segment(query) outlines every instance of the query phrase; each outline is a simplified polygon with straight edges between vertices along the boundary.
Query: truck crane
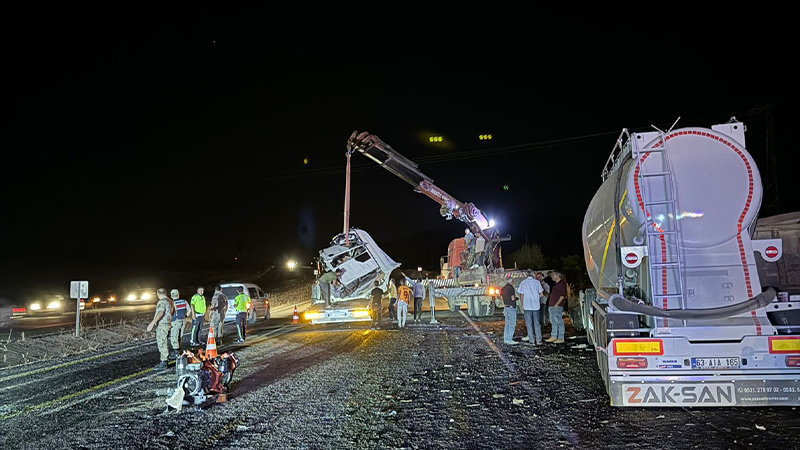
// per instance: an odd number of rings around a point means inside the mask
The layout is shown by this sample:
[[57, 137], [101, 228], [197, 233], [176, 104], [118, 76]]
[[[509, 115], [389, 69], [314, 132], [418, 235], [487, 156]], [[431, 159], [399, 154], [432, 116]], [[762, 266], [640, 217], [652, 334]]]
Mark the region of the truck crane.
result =
[[729, 122], [705, 128], [695, 127], [630, 133], [624, 128], [613, 148], [602, 173], [603, 182], [588, 207], [583, 224], [583, 244], [587, 270], [594, 288], [586, 291], [580, 300], [588, 339], [596, 350], [598, 367], [613, 406], [634, 407], [696, 407], [800, 405], [800, 303], [761, 282], [757, 268], [760, 262], [774, 263], [782, 257], [783, 241], [779, 238], [755, 239], [754, 235], [762, 194], [761, 180], [755, 162], [745, 148], [745, 126], [733, 117]]
[[[439, 212], [447, 220], [457, 219], [464, 223], [477, 239], [478, 235], [485, 240], [487, 257], [482, 264], [475, 264], [444, 280], [424, 280], [420, 283], [427, 288], [427, 283], [434, 283], [436, 295], [447, 300], [449, 308], [454, 312], [466, 303], [468, 314], [472, 316], [492, 316], [496, 308], [503, 305], [499, 295], [499, 287], [509, 279], [515, 284], [529, 274], [528, 270], [507, 270], [502, 267], [502, 255], [500, 243], [511, 240], [510, 235], [500, 236], [494, 225], [473, 203], [463, 203], [433, 183], [432, 179], [420, 171], [418, 165], [402, 155], [375, 135], [355, 130], [347, 141], [348, 164], [351, 154], [359, 152], [412, 186], [416, 192], [421, 193], [440, 205]], [[320, 251], [319, 260], [320, 271], [331, 272], [341, 269], [340, 279], [333, 291], [332, 301], [336, 307], [322, 308], [322, 299], [312, 295], [312, 305], [304, 316], [312, 323], [318, 323], [369, 320], [369, 308], [368, 295], [376, 280], [385, 288], [391, 271], [400, 266], [381, 250], [367, 232], [349, 227], [349, 178], [346, 184], [344, 230], [331, 241], [331, 246]], [[450, 262], [463, 259], [464, 238], [454, 239], [448, 249]], [[460, 242], [460, 246], [453, 245]]]

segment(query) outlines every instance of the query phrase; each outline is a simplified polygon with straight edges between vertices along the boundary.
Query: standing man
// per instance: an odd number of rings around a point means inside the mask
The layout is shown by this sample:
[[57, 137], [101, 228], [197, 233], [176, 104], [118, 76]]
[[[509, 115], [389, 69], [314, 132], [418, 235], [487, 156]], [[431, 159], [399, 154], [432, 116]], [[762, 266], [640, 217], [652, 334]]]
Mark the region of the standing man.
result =
[[485, 264], [486, 250], [486, 240], [482, 235], [478, 235], [475, 241], [475, 251], [477, 258], [477, 262], [475, 267], [483, 266]]
[[227, 310], [228, 302], [228, 298], [222, 291], [221, 286], [217, 285], [214, 291], [211, 302], [211, 314], [210, 319], [211, 327], [213, 328], [217, 345], [222, 345], [222, 340], [224, 333], [224, 320]]
[[206, 303], [204, 295], [204, 287], [201, 286], [197, 288], [196, 294], [192, 296], [191, 300], [192, 314], [192, 322], [191, 345], [196, 346], [201, 345], [200, 335], [200, 331], [203, 326], [206, 312]]
[[433, 280], [429, 280], [427, 293], [429, 300], [429, 307], [431, 319], [430, 323], [434, 324], [438, 323], [435, 318], [435, 302], [436, 296], [435, 291], [435, 287], [432, 281]]
[[322, 298], [325, 300], [326, 308], [331, 308], [331, 290], [333, 285], [339, 282], [339, 278], [342, 272], [341, 269], [336, 269], [336, 272], [327, 272], [319, 278]]
[[174, 312], [171, 320], [170, 341], [173, 348], [173, 353], [170, 354], [169, 359], [176, 359], [181, 350], [182, 337], [185, 324], [185, 319], [187, 315], [188, 305], [187, 301], [179, 298], [179, 291], [176, 289], [171, 289], [170, 296], [174, 305]]
[[398, 297], [397, 308], [398, 324], [398, 328], [405, 328], [406, 319], [408, 310], [408, 305], [412, 297], [412, 292], [410, 288], [405, 284], [409, 281], [406, 279], [400, 282], [400, 286], [398, 286]]
[[374, 283], [374, 289], [370, 292], [371, 298], [371, 302], [372, 324], [371, 329], [381, 329], [382, 300], [384, 293], [380, 286], [380, 282], [376, 280]]
[[247, 306], [250, 302], [250, 299], [248, 295], [244, 293], [244, 288], [240, 285], [237, 289], [238, 293], [234, 301], [234, 306], [236, 310], [236, 323], [239, 339], [234, 343], [241, 343], [245, 342], [246, 336], [246, 326]]
[[388, 308], [388, 312], [390, 319], [397, 320], [397, 313], [396, 308], [398, 293], [395, 283], [394, 279], [390, 278], [388, 287], [387, 288], [387, 293], [389, 300]]
[[156, 330], [156, 340], [161, 362], [152, 370], [164, 370], [168, 367], [169, 345], [168, 340], [170, 328], [170, 318], [174, 311], [174, 305], [171, 300], [167, 297], [165, 288], [159, 288], [157, 291], [158, 300], [153, 320], [148, 324], [147, 329], [148, 332], [152, 331], [155, 326]]
[[542, 344], [542, 337], [539, 317], [540, 309], [540, 299], [543, 289], [539, 281], [529, 274], [521, 283], [519, 287], [520, 298], [522, 303], [524, 319], [526, 324], [527, 332], [527, 336], [522, 338], [523, 341], [528, 341], [535, 345]]
[[516, 292], [512, 282], [511, 277], [507, 277], [507, 284], [502, 288], [500, 293], [504, 303], [504, 311], [505, 324], [503, 337], [504, 339], [504, 343], [508, 345], [518, 345], [519, 343], [513, 340], [515, 330], [517, 310], [516, 305]]
[[540, 312], [541, 326], [542, 328], [547, 324], [548, 320], [548, 299], [551, 288], [549, 283], [547, 283], [543, 276], [541, 272], [536, 272], [535, 278], [542, 284], [543, 291], [540, 297]]
[[414, 323], [418, 322], [421, 318], [422, 314], [422, 302], [424, 295], [424, 289], [419, 279], [418, 281], [413, 282], [413, 288], [414, 308], [413, 312], [414, 318]]
[[548, 302], [550, 313], [550, 320], [552, 327], [551, 335], [546, 342], [552, 342], [556, 344], [564, 343], [564, 335], [565, 327], [563, 319], [563, 307], [567, 294], [566, 284], [560, 272], [554, 272], [550, 275], [555, 283], [550, 292]]
[[469, 267], [473, 266], [474, 256], [475, 236], [468, 227], [465, 231], [465, 243], [467, 251], [466, 257], [467, 261], [465, 262], [464, 267]]

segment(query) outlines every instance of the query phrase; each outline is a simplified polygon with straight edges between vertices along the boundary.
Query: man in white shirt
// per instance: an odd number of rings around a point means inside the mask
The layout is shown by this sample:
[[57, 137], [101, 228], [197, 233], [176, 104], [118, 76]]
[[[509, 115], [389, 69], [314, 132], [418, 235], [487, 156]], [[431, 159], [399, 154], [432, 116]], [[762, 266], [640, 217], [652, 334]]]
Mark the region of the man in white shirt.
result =
[[518, 289], [522, 303], [524, 318], [527, 329], [527, 336], [521, 339], [536, 345], [542, 344], [541, 326], [539, 317], [540, 309], [540, 296], [543, 290], [542, 284], [530, 274], [521, 282]]

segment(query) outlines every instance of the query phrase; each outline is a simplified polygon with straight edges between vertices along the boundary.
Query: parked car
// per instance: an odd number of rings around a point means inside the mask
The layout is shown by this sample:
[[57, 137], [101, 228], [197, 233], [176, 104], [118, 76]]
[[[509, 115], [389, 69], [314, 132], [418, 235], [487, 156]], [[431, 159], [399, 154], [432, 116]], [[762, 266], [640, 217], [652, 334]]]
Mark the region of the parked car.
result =
[[268, 296], [258, 285], [251, 283], [227, 283], [221, 285], [222, 291], [228, 298], [228, 307], [224, 321], [227, 322], [234, 322], [236, 317], [236, 311], [234, 305], [235, 298], [238, 294], [238, 288], [242, 287], [251, 300], [248, 306], [248, 323], [253, 324], [259, 317], [266, 321], [270, 319], [270, 305], [268, 300]]

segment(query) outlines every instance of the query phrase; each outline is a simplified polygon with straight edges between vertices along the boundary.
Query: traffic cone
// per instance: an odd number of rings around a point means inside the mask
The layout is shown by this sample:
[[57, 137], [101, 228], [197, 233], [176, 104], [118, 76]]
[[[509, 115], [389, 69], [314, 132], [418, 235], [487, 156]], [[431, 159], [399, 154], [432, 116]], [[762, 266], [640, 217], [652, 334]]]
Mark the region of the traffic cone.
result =
[[217, 357], [216, 344], [212, 325], [209, 330], [206, 349], [205, 354], [206, 358], [209, 359]]
[[295, 304], [292, 320], [292, 324], [299, 324], [299, 318], [297, 308]]

